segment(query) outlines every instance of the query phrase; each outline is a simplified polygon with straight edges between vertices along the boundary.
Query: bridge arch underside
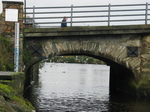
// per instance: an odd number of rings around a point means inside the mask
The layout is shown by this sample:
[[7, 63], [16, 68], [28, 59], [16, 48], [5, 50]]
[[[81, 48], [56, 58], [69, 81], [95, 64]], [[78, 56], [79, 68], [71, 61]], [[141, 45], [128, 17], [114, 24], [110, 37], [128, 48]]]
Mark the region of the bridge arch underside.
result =
[[140, 64], [140, 58], [139, 56], [135, 57], [127, 57], [127, 47], [130, 46], [140, 46], [140, 36], [138, 40], [138, 38], [134, 38], [134, 36], [129, 35], [125, 37], [123, 37], [120, 35], [113, 37], [112, 36], [105, 38], [105, 36], [101, 37], [102, 38], [95, 37], [91, 38], [90, 36], [83, 37], [79, 39], [78, 39], [74, 37], [68, 38], [70, 37], [60, 37], [45, 39], [44, 38], [35, 40], [31, 38], [25, 41], [29, 44], [26, 47], [26, 49], [31, 50], [32, 61], [30, 61], [30, 65], [32, 65], [44, 59], [49, 58], [54, 56], [69, 55], [84, 55], [96, 58], [102, 60], [110, 66], [110, 94], [124, 93], [130, 95], [137, 95], [136, 88], [137, 85], [140, 80], [140, 70], [139, 72]]

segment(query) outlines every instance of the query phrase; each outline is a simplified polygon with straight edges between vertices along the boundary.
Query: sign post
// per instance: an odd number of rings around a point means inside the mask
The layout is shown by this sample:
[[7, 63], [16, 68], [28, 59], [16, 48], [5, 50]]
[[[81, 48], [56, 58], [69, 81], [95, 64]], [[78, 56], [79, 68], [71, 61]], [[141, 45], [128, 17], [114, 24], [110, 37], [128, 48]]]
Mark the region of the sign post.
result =
[[14, 71], [17, 72], [18, 72], [19, 66], [19, 23], [17, 22], [15, 22], [15, 43], [14, 56], [14, 62], [15, 66]]
[[5, 18], [6, 16], [5, 21], [14, 22], [15, 22], [15, 43], [14, 48], [15, 46], [14, 51], [14, 71], [17, 72], [19, 71], [19, 31], [20, 33], [19, 29], [18, 14], [18, 9], [6, 9], [6, 11], [5, 15], [6, 13]]

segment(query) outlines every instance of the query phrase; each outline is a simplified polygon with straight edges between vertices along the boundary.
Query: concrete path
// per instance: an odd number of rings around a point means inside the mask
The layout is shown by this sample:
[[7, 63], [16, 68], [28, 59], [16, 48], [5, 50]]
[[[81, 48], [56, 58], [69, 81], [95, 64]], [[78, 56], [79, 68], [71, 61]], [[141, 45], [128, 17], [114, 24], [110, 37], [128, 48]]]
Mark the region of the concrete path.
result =
[[15, 73], [13, 72], [1, 71], [0, 72], [0, 80], [12, 80], [12, 75], [11, 74]]
[[6, 76], [11, 74], [15, 72], [13, 72], [1, 71], [0, 72], [0, 76], [3, 75], [5, 75]]

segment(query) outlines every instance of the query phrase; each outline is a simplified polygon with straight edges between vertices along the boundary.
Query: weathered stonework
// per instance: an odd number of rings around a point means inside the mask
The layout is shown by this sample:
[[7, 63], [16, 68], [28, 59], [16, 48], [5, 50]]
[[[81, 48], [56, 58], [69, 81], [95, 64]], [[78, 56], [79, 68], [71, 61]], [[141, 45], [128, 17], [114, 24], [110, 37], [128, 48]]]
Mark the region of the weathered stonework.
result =
[[141, 59], [141, 79], [139, 84], [138, 87], [139, 94], [142, 94], [142, 96], [149, 96], [150, 94], [150, 35], [145, 35], [142, 39], [142, 44]]
[[18, 9], [19, 13], [18, 11], [18, 21], [20, 24], [20, 32], [22, 32], [23, 24], [23, 2], [12, 2], [14, 1], [10, 2], [4, 1], [1, 3], [3, 3], [3, 7], [2, 20], [2, 33], [8, 33], [14, 35], [15, 31], [15, 22], [6, 22], [5, 19], [5, 15], [6, 9]]
[[5, 84], [13, 88], [17, 93], [21, 95], [24, 91], [25, 78], [25, 74], [21, 72], [17, 73], [13, 72], [0, 72], [0, 83], [1, 83]]
[[[20, 42], [19, 46], [20, 50], [19, 48], [19, 70], [20, 72], [23, 71], [23, 52], [22, 54], [23, 50], [23, 42], [22, 37], [23, 21], [23, 2], [13, 1], [9, 0], [11, 1], [2, 1], [3, 5], [2, 20], [1, 27], [2, 25], [2, 30], [1, 32], [4, 37], [9, 39], [12, 43], [15, 43], [15, 22], [11, 22], [5, 21], [5, 17], [6, 9], [18, 9], [18, 20], [20, 27], [19, 25], [20, 29], [20, 37], [19, 41], [20, 39], [19, 44]], [[13, 47], [12, 49], [14, 49]]]
[[[140, 96], [150, 96], [150, 88], [149, 84], [150, 76], [150, 71], [149, 67], [150, 63], [149, 49], [150, 45], [150, 31], [149, 26], [113, 26], [111, 27], [79, 27], [65, 28], [35, 29], [27, 29], [24, 31], [25, 41], [25, 46], [24, 51], [27, 52], [28, 56], [30, 55], [30, 58], [27, 58], [31, 61], [28, 63], [26, 63], [26, 67], [31, 66], [37, 62], [46, 58], [62, 55], [85, 55], [94, 57], [104, 61], [111, 67], [110, 74], [110, 83], [111, 83], [110, 87], [111, 91], [119, 90], [125, 93]], [[137, 56], [133, 57], [128, 57], [127, 54], [128, 47], [138, 47], [138, 52]]]

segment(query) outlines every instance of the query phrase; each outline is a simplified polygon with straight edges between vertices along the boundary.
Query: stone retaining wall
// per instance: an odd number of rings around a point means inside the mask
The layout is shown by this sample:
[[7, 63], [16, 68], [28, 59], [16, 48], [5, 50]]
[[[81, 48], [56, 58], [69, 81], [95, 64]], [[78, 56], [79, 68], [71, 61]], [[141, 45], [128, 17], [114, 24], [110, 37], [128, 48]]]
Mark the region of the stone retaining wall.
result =
[[7, 85], [13, 88], [19, 95], [23, 94], [24, 90], [25, 76], [25, 74], [20, 72], [21, 73], [9, 72], [0, 72], [0, 83], [6, 84]]
[[20, 31], [22, 31], [23, 25], [23, 2], [12, 2], [14, 1], [11, 2], [3, 1], [3, 6], [2, 21], [2, 32], [5, 33], [13, 33], [14, 35], [15, 29], [15, 22], [9, 22], [7, 21], [6, 23], [5, 18], [6, 9], [18, 9], [19, 13], [18, 11], [18, 21], [20, 24]]
[[[1, 30], [2, 28], [1, 32], [3, 36], [3, 37], [7, 38], [13, 43], [15, 42], [15, 38], [14, 40], [15, 34], [15, 22], [13, 22], [5, 21], [6, 8], [7, 9], [18, 9], [18, 21], [20, 25], [20, 38], [19, 53], [20, 53], [19, 56], [19, 71], [23, 71], [23, 59], [22, 55], [23, 51], [22, 48], [23, 50], [22, 46], [23, 47], [22, 35], [23, 23], [23, 2], [19, 1], [21, 2], [17, 1], [2, 1], [3, 5], [2, 19], [2, 23], [0, 25]], [[12, 49], [14, 49], [13, 47]]]

